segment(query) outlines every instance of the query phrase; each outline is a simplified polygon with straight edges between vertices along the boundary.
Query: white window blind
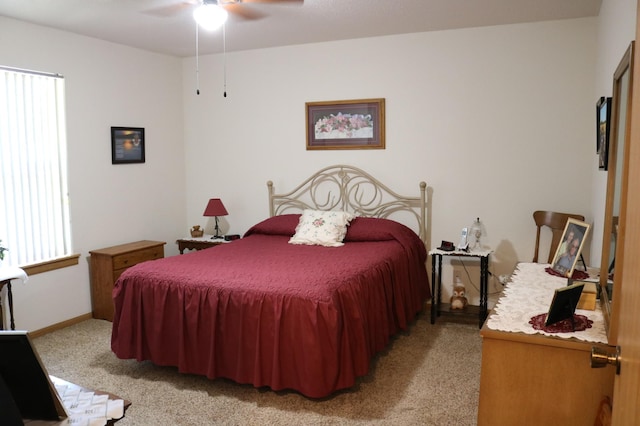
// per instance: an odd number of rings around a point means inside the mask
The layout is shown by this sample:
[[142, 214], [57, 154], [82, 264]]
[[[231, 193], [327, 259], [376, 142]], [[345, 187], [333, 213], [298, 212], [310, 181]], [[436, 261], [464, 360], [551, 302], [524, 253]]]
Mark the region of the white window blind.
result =
[[4, 262], [16, 266], [24, 266], [70, 255], [72, 250], [68, 199], [64, 79], [57, 75], [0, 67], [0, 236], [1, 244], [9, 249], [5, 254]]

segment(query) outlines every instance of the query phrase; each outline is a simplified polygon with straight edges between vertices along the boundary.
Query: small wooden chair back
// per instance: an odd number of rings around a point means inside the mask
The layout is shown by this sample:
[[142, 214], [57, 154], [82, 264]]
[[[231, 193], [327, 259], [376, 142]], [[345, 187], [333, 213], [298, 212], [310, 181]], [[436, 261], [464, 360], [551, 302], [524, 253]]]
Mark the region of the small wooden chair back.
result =
[[561, 238], [568, 219], [572, 218], [577, 220], [584, 221], [584, 216], [576, 214], [554, 212], [550, 211], [536, 211], [532, 214], [537, 227], [535, 249], [533, 262], [538, 262], [538, 258], [541, 228], [545, 226], [549, 227], [552, 233], [551, 246], [550, 244], [549, 255], [547, 263], [551, 263], [553, 259]]

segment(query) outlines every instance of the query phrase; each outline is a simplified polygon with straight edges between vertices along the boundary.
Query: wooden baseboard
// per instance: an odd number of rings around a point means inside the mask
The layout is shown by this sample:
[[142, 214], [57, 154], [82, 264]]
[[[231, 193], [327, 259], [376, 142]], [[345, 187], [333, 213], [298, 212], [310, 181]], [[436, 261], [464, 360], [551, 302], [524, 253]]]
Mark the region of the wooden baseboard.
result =
[[79, 316], [44, 328], [29, 332], [29, 335], [34, 338], [39, 337], [52, 332], [65, 328], [92, 318], [92, 313], [90, 312]]

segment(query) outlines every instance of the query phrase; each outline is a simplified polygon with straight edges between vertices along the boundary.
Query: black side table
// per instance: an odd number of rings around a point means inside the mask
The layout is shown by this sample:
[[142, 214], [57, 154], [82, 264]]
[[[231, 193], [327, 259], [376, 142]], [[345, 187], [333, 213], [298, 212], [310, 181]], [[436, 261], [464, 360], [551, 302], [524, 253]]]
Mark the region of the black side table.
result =
[[4, 330], [4, 321], [3, 302], [1, 297], [2, 291], [5, 285], [7, 286], [7, 293], [10, 316], [10, 326], [11, 330], [15, 330], [15, 325], [13, 307], [13, 302], [12, 287], [11, 280], [19, 280], [24, 283], [29, 279], [26, 273], [23, 269], [16, 267], [9, 266], [7, 267], [0, 267], [0, 330]]
[[461, 251], [445, 251], [438, 249], [433, 249], [428, 254], [432, 256], [431, 303], [431, 324], [435, 323], [436, 317], [440, 316], [442, 312], [453, 312], [449, 310], [450, 305], [441, 303], [442, 285], [442, 256], [472, 257], [480, 258], [480, 306], [467, 305], [464, 311], [456, 311], [455, 315], [477, 315], [479, 322], [479, 328], [481, 328], [488, 315], [488, 278], [489, 272], [488, 267], [491, 250]]

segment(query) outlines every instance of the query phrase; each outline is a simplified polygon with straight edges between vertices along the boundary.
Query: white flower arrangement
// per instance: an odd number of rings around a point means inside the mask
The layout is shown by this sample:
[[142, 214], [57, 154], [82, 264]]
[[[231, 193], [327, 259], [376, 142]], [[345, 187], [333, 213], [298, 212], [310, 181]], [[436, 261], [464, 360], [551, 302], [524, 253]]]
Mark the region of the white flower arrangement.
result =
[[360, 137], [373, 137], [373, 120], [371, 115], [355, 114], [345, 114], [339, 113], [336, 115], [333, 114], [323, 117], [315, 122], [315, 134], [317, 139], [347, 138]]

